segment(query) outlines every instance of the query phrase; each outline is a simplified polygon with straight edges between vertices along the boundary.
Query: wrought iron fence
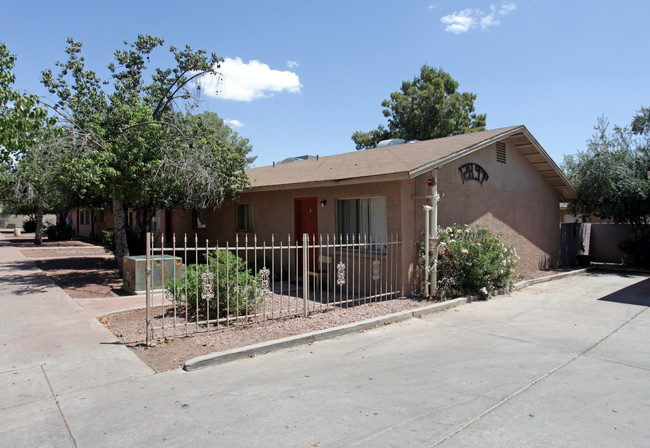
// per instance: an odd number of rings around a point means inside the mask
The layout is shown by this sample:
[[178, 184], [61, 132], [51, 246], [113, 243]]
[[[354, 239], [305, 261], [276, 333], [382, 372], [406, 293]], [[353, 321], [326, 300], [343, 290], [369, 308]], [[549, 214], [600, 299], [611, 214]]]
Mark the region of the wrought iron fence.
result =
[[396, 234], [375, 239], [369, 235], [302, 235], [302, 239], [297, 241], [289, 236], [283, 241], [272, 237], [270, 242], [259, 242], [255, 235], [237, 236], [233, 245], [211, 245], [195, 236], [191, 242], [186, 236], [168, 241], [160, 234], [148, 233], [147, 238], [146, 261], [146, 325], [147, 343], [158, 337], [164, 338], [210, 330], [223, 325], [250, 323], [264, 319], [275, 319], [296, 316], [304, 316], [338, 307], [346, 307], [400, 297], [401, 293], [401, 242]]

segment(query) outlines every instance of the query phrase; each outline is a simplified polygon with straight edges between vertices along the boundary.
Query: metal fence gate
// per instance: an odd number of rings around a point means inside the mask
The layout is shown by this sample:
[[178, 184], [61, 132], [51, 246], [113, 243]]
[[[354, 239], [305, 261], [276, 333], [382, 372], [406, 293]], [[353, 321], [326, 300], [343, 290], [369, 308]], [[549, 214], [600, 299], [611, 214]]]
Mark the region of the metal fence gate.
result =
[[262, 319], [275, 319], [296, 316], [306, 316], [336, 307], [346, 307], [401, 297], [401, 242], [396, 234], [378, 238], [368, 235], [302, 235], [302, 239], [297, 241], [289, 236], [283, 241], [271, 236], [271, 241], [260, 243], [254, 235], [235, 238], [234, 244], [211, 245], [195, 236], [191, 242], [185, 234], [180, 240], [174, 235], [171, 241], [166, 241], [163, 234], [148, 233], [146, 251], [146, 343], [155, 339], [206, 331], [225, 325], [253, 323]]

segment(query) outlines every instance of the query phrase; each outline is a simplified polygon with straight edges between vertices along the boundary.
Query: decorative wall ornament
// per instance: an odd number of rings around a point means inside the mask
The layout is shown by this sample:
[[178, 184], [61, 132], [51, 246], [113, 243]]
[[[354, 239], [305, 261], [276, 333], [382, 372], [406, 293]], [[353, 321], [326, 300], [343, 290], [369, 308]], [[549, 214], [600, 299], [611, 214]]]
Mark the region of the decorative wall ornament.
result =
[[265, 268], [260, 269], [259, 273], [260, 283], [260, 287], [263, 293], [267, 293], [270, 292], [270, 271], [268, 268], [264, 267]]
[[379, 280], [380, 278], [380, 261], [378, 260], [373, 260], [372, 265], [372, 279], [375, 280]]
[[345, 265], [342, 261], [337, 264], [337, 285], [341, 286], [345, 284], [346, 283], [345, 276]]
[[209, 271], [201, 274], [202, 286], [202, 291], [201, 296], [203, 300], [208, 301], [214, 296], [213, 289], [213, 284], [214, 274]]
[[468, 163], [463, 165], [458, 168], [464, 185], [464, 183], [471, 180], [475, 180], [482, 184], [488, 180], [489, 176], [485, 169], [479, 165], [475, 163]]

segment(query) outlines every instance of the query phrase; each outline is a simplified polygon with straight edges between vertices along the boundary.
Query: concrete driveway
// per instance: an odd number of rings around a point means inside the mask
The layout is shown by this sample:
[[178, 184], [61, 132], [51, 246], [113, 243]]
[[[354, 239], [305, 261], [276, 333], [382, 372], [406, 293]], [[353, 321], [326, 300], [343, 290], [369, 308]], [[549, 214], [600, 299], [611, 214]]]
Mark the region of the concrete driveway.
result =
[[[299, 447], [402, 446], [650, 446], [650, 313], [650, 279], [642, 276], [611, 274], [584, 274], [541, 284], [490, 301], [474, 303], [422, 318], [192, 372], [174, 371], [151, 376], [144, 368], [130, 375], [102, 376], [103, 367], [87, 366], [79, 387], [38, 383], [27, 397], [0, 404], [0, 439], [9, 446], [294, 446]], [[0, 374], [13, 375], [11, 369], [3, 365]], [[138, 364], [126, 355], [123, 366]], [[39, 366], [24, 366], [23, 371], [35, 370]]]

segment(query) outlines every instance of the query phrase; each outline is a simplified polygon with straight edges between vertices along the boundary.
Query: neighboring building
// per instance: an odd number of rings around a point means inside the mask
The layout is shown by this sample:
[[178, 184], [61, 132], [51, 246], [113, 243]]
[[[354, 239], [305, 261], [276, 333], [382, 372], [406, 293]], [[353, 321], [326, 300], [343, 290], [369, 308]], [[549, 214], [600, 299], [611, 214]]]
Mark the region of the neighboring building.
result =
[[[0, 229], [12, 228], [16, 228], [21, 229], [24, 222], [29, 220], [32, 218], [28, 215], [16, 215], [12, 214], [0, 213]], [[44, 225], [53, 225], [56, 221], [56, 215], [52, 214], [45, 214], [43, 217], [43, 221]]]
[[[103, 231], [108, 230], [112, 231], [114, 225], [112, 212], [108, 209], [83, 209], [81, 210], [73, 210], [68, 213], [72, 227], [76, 235], [94, 239], [103, 240]], [[150, 222], [149, 227], [151, 232], [161, 233], [164, 232], [170, 238], [173, 231], [173, 217], [171, 211], [159, 210]], [[135, 211], [130, 211], [126, 214], [127, 222], [127, 228], [137, 229], [141, 216], [139, 212]]]
[[178, 234], [198, 235], [200, 240], [223, 243], [234, 240], [235, 235], [256, 235], [258, 243], [270, 241], [273, 234], [278, 238], [297, 237], [303, 233], [318, 234], [369, 233], [375, 235], [398, 234], [403, 242], [401, 257], [403, 268], [400, 274], [405, 294], [410, 294], [416, 262], [416, 243], [424, 240], [425, 217], [422, 206], [430, 203], [430, 181], [437, 172], [439, 193], [445, 196], [439, 201], [438, 222], [442, 227], [457, 224], [479, 225], [502, 234], [506, 243], [514, 245], [521, 258], [518, 270], [528, 271], [557, 265], [560, 252], [560, 202], [574, 200], [577, 192], [525, 126], [514, 126], [499, 129], [302, 160], [246, 170], [253, 188], [239, 196], [238, 201], [208, 212], [185, 211], [179, 208], [174, 213], [173, 227]]
[[611, 220], [599, 218], [593, 215], [577, 215], [570, 213], [569, 208], [569, 203], [565, 202], [560, 202], [560, 209], [561, 223], [565, 224], [580, 223], [595, 223], [608, 224], [613, 222]]

